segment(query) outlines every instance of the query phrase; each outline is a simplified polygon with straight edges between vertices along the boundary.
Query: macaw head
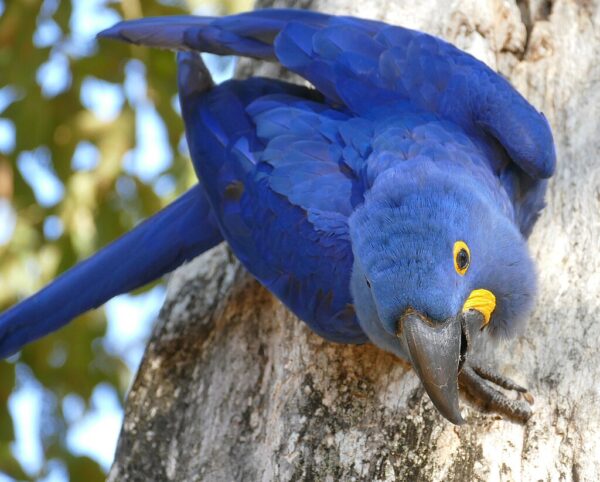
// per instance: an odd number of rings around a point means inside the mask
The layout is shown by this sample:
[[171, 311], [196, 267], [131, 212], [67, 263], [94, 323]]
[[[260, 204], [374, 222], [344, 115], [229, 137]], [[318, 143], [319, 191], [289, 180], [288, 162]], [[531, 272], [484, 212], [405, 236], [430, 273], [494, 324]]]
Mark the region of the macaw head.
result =
[[431, 161], [407, 162], [402, 168], [389, 169], [380, 174], [365, 197], [364, 204], [350, 217], [350, 233], [354, 256], [351, 290], [359, 322], [373, 343], [410, 361], [434, 404], [445, 417], [457, 424], [462, 423], [458, 402], [458, 375], [470, 349], [472, 333], [481, 331], [482, 336], [507, 336], [513, 333], [531, 310], [536, 292], [535, 270], [523, 237], [502, 206], [508, 206], [508, 199], [492, 198], [490, 190], [457, 172], [447, 172]]

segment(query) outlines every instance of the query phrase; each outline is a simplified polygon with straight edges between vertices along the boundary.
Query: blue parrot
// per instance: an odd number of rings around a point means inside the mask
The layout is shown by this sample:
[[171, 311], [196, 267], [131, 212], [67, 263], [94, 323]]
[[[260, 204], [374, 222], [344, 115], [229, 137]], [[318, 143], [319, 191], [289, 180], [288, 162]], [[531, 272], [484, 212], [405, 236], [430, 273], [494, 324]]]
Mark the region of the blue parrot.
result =
[[[458, 400], [459, 384], [487, 407], [524, 421], [532, 414], [528, 402], [503, 395], [494, 385], [525, 393], [525, 389], [489, 369], [482, 368], [469, 357], [475, 335], [496, 339], [517, 334], [533, 308], [536, 291], [535, 267], [525, 242], [543, 207], [547, 181], [555, 171], [556, 156], [549, 122], [502, 78], [478, 60], [434, 36], [376, 21], [297, 10], [271, 9], [224, 17], [174, 16], [123, 21], [98, 36], [178, 51], [178, 87], [188, 144], [199, 183], [171, 205], [89, 259], [72, 268], [40, 292], [9, 309], [0, 318], [0, 357], [5, 357], [114, 296], [148, 283], [225, 240], [248, 271], [319, 335], [335, 343], [372, 343], [410, 362], [438, 411], [454, 424], [463, 423]], [[259, 77], [214, 84], [198, 52], [244, 56], [276, 62], [310, 82], [314, 88]]]

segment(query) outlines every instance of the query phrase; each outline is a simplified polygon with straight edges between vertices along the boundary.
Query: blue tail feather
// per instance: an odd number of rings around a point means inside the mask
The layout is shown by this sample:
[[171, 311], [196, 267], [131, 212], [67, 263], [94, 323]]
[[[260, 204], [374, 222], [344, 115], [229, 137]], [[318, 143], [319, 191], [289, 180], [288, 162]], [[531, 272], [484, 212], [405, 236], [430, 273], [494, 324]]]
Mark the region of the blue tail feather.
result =
[[202, 188], [198, 184], [173, 203], [88, 259], [66, 272], [41, 291], [11, 308], [0, 316], [0, 359], [13, 354], [26, 344], [60, 328], [81, 313], [101, 305], [114, 296], [131, 291], [154, 280], [221, 242], [222, 236]]

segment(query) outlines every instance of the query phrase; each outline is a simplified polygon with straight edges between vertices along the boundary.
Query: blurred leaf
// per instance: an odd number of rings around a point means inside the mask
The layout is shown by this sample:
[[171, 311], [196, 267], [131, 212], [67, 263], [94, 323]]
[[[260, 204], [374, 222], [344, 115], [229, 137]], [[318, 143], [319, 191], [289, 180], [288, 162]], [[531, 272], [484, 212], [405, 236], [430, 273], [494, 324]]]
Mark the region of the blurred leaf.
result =
[[[58, 0], [56, 9], [42, 19], [42, 0], [5, 1], [5, 10], [0, 19], [0, 87], [13, 86], [19, 97], [0, 114], [14, 123], [16, 129], [15, 150], [0, 157], [0, 194], [9, 196], [19, 218], [10, 244], [0, 247], [0, 311], [33, 293], [64, 271], [129, 230], [189, 187], [195, 179], [191, 163], [177, 151], [184, 125], [171, 105], [176, 93], [176, 67], [173, 52], [134, 47], [113, 41], [94, 42], [95, 32], [90, 32], [90, 50], [74, 42], [72, 28], [74, 4], [67, 0]], [[103, 310], [96, 310], [80, 317], [59, 331], [28, 346], [21, 353], [19, 362], [29, 367], [45, 392], [43, 441], [44, 459], [40, 477], [49, 471], [49, 460], [58, 459], [66, 466], [71, 480], [105, 480], [101, 468], [91, 459], [70, 453], [65, 442], [69, 423], [63, 412], [63, 399], [71, 393], [81, 398], [89, 410], [93, 389], [101, 382], [115, 386], [122, 399], [131, 375], [122, 360], [104, 350], [102, 340], [107, 328]], [[175, 179], [175, 193], [167, 200], [156, 195], [151, 182], [146, 183], [122, 169], [124, 155], [136, 147], [136, 107], [127, 98], [114, 119], [102, 120], [82, 102], [82, 85], [90, 78], [123, 85], [126, 79], [125, 68], [132, 59], [139, 59], [146, 68], [147, 97], [163, 120], [174, 163], [164, 172]], [[50, 169], [64, 184], [64, 198], [54, 206], [41, 206], [18, 166], [18, 157], [45, 145], [50, 151]], [[10, 448], [15, 435], [7, 404], [8, 399], [15, 388], [15, 365], [0, 360], [0, 470], [19, 480], [29, 480]], [[102, 8], [115, 12], [122, 18], [138, 15], [169, 15], [185, 13], [183, 0], [180, 7], [169, 6], [159, 0], [127, 0], [122, 3], [107, 2]], [[40, 85], [51, 80], [39, 69], [57, 56], [66, 60], [60, 75], [70, 75], [69, 88], [49, 97]], [[75, 171], [72, 164], [75, 149], [82, 140], [91, 143], [100, 152], [100, 163], [89, 171]], [[36, 47], [33, 39], [41, 20], [54, 22], [60, 31], [60, 37], [45, 47]], [[65, 230], [57, 239], [49, 240], [44, 235], [44, 223], [49, 215], [58, 216]], [[123, 198], [117, 192], [124, 179], [134, 186], [135, 196]], [[89, 5], [80, 0], [77, 6]]]

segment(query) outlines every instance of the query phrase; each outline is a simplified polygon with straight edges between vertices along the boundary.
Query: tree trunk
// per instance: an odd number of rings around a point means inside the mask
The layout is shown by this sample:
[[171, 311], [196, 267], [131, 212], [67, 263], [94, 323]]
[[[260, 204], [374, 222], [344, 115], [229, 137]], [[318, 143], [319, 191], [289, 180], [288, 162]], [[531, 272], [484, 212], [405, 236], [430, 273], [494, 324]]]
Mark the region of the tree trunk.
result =
[[313, 333], [244, 271], [223, 244], [179, 270], [172, 278], [167, 299], [128, 398], [125, 420], [109, 481], [142, 480], [437, 480], [553, 480], [600, 481], [600, 189], [600, 0], [520, 1], [484, 0], [408, 2], [400, 1], [303, 0], [275, 2], [275, 6], [298, 6], [383, 20], [441, 36], [480, 58], [507, 77], [534, 104], [545, 113], [553, 127], [559, 158], [558, 172], [551, 182], [547, 206], [529, 242], [541, 275], [538, 306], [523, 337], [491, 348], [481, 357], [529, 388], [535, 396], [534, 415], [525, 426], [482, 413], [462, 399], [467, 425], [457, 428], [439, 416], [408, 365], [372, 346], [345, 346], [328, 343]]

